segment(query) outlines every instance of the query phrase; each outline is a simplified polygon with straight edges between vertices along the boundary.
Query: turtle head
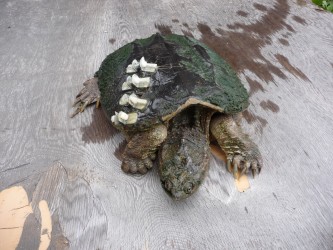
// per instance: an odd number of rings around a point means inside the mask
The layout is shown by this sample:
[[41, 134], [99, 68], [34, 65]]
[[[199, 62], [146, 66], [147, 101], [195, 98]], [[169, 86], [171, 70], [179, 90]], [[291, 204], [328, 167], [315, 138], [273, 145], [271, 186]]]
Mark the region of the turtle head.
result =
[[159, 171], [162, 185], [166, 192], [173, 198], [177, 200], [184, 199], [188, 197], [196, 191], [202, 182], [208, 169], [209, 163], [209, 145], [205, 134], [196, 129], [182, 129], [180, 128], [176, 131], [170, 131], [166, 140], [160, 149], [159, 160]]

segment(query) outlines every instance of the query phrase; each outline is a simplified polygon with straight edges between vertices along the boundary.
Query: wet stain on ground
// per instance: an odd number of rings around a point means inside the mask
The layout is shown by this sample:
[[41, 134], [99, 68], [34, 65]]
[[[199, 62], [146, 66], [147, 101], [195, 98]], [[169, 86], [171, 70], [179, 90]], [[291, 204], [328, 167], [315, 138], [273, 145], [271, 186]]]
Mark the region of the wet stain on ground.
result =
[[175, 23], [179, 23], [179, 20], [177, 19], [172, 19], [172, 22]]
[[94, 108], [93, 110], [92, 117], [92, 121], [90, 125], [81, 128], [82, 136], [82, 140], [87, 143], [102, 143], [106, 141], [111, 139], [115, 134], [119, 133], [111, 124], [105, 115], [103, 110], [100, 108]]
[[243, 114], [243, 116], [247, 122], [247, 123], [252, 124], [256, 122], [256, 121], [260, 121], [259, 122], [261, 126], [261, 130], [268, 124], [267, 120], [250, 112], [249, 110], [245, 110], [242, 114]]
[[182, 29], [182, 33], [186, 36], [194, 38], [193, 33], [192, 35], [192, 31], [194, 31], [194, 29], [190, 28], [188, 24], [186, 23], [181, 24], [186, 28], [186, 30]]
[[309, 81], [308, 77], [298, 68], [291, 65], [288, 59], [284, 56], [280, 54], [276, 54], [275, 56], [276, 58], [283, 67], [288, 71], [295, 76], [296, 76], [304, 80]]
[[274, 197], [278, 202], [278, 197], [277, 196], [274, 192], [272, 193]]
[[182, 28], [182, 33], [186, 36], [194, 38], [194, 37], [191, 31], [187, 30], [183, 30]]
[[294, 20], [299, 23], [303, 25], [307, 24], [306, 23], [306, 20], [298, 16], [294, 16], [292, 17], [293, 19]]
[[307, 4], [306, 0], [298, 0], [296, 1], [299, 6], [305, 6]]
[[244, 11], [240, 10], [236, 12], [237, 14], [237, 15], [241, 16], [246, 17], [250, 14]]
[[265, 110], [269, 110], [275, 113], [279, 112], [280, 110], [279, 106], [273, 102], [269, 100], [265, 101], [262, 101], [260, 104], [261, 107]]
[[252, 5], [258, 10], [263, 11], [267, 11], [267, 7], [261, 4], [255, 3]]
[[275, 66], [262, 56], [260, 50], [268, 41], [264, 38], [259, 38], [248, 35], [250, 34], [240, 32], [226, 31], [219, 29], [218, 31], [222, 36], [215, 35], [211, 29], [205, 24], [199, 24], [198, 28], [202, 35], [202, 41], [213, 49], [230, 63], [234, 69], [239, 72], [243, 72], [247, 69], [255, 73], [261, 80], [267, 81], [273, 81], [273, 74], [283, 78], [285, 78], [284, 73], [279, 68]]
[[281, 35], [285, 38], [287, 38], [291, 36], [293, 34], [289, 32], [286, 33]]
[[117, 39], [112, 38], [108, 40], [110, 41], [109, 42], [112, 44], [114, 44], [116, 40]]
[[249, 91], [249, 95], [251, 96], [255, 93], [259, 91], [259, 90], [263, 92], [265, 91], [263, 87], [258, 81], [254, 80], [253, 80], [250, 78], [246, 76], [246, 79], [249, 84], [250, 89]]
[[220, 28], [216, 30], [221, 36], [216, 35], [208, 25], [202, 23], [198, 24], [198, 28], [202, 35], [201, 40], [213, 49], [223, 57], [239, 72], [243, 72], [247, 69], [253, 72], [262, 80], [268, 82], [274, 80], [274, 75], [281, 78], [286, 78], [286, 76], [280, 69], [280, 68], [274, 65], [262, 55], [261, 50], [263, 47], [271, 43], [271, 36], [284, 29], [294, 32], [294, 29], [288, 24], [285, 21], [289, 13], [290, 8], [286, 0], [278, 0], [271, 9], [259, 4], [254, 4], [255, 8], [266, 13], [255, 23], [247, 24], [235, 23], [227, 26], [236, 31], [228, 31]]
[[332, 66], [333, 69], [333, 63], [331, 61], [330, 65]]
[[[82, 136], [82, 140], [86, 143], [102, 143], [106, 141], [111, 140], [116, 134], [121, 133], [114, 127], [113, 127], [111, 123], [107, 118], [102, 108], [98, 108], [98, 109], [94, 107], [92, 115], [92, 121], [90, 125], [81, 128]], [[122, 161], [122, 155], [124, 151], [127, 144], [126, 140], [123, 140], [117, 147], [114, 152], [115, 157], [121, 161]]]
[[288, 41], [288, 40], [281, 38], [279, 39], [278, 39], [281, 44], [285, 46], [289, 46], [290, 45]]
[[162, 35], [168, 35], [172, 34], [171, 28], [173, 27], [171, 26], [160, 24], [155, 24], [155, 28], [157, 28]]

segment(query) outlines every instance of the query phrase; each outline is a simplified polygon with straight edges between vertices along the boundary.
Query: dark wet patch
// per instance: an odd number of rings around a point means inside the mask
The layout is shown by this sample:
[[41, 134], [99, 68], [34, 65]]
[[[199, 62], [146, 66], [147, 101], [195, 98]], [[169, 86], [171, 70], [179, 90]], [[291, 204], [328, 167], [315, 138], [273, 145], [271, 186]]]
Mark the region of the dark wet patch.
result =
[[285, 23], [285, 20], [289, 14], [290, 8], [286, 0], [277, 0], [273, 7], [269, 9], [263, 6], [257, 4], [255, 5], [257, 9], [265, 10], [265, 14], [255, 23], [247, 24], [235, 23], [228, 26], [231, 29], [237, 29], [237, 31], [228, 31], [218, 28], [217, 31], [220, 35], [216, 35], [208, 25], [200, 23], [198, 24], [198, 28], [202, 35], [201, 40], [213, 49], [230, 63], [237, 72], [242, 72], [247, 69], [253, 72], [262, 80], [267, 81], [265, 82], [273, 81], [275, 75], [281, 78], [286, 78], [285, 74], [279, 69], [281, 68], [275, 66], [264, 57], [261, 52], [261, 48], [271, 43], [271, 39], [270, 36], [283, 29], [293, 30], [291, 26]]
[[160, 24], [155, 24], [155, 28], [157, 28], [162, 35], [168, 35], [172, 34], [171, 28], [173, 27], [171, 26]]
[[249, 94], [251, 96], [255, 93], [259, 91], [259, 90], [263, 92], [265, 91], [263, 87], [259, 82], [248, 77], [246, 77], [246, 81], [248, 82], [250, 87]]
[[172, 22], [175, 23], [179, 23], [179, 20], [177, 19], [172, 19]]
[[258, 10], [263, 11], [267, 11], [267, 7], [261, 4], [255, 3], [252, 5]]
[[191, 37], [195, 38], [194, 37], [194, 35], [192, 33], [193, 29], [191, 29], [187, 23], [184, 23], [182, 24], [186, 29], [187, 30], [181, 29], [183, 34], [186, 36]]
[[187, 30], [183, 30], [182, 28], [182, 33], [186, 36], [194, 38], [194, 37], [191, 31]]
[[244, 207], [245, 210], [247, 214], [249, 213], [247, 207]]
[[273, 102], [269, 100], [265, 101], [262, 101], [260, 104], [261, 107], [265, 110], [269, 110], [275, 113], [279, 112], [280, 109], [278, 105]]
[[278, 202], [278, 197], [277, 196], [274, 192], [272, 193], [274, 197]]
[[106, 117], [102, 109], [98, 107], [98, 109], [94, 108], [92, 115], [92, 121], [90, 125], [81, 128], [82, 136], [82, 140], [87, 143], [102, 143], [112, 138], [118, 131], [114, 128]]
[[290, 45], [288, 41], [288, 40], [281, 38], [279, 39], [278, 39], [281, 44], [285, 46], [289, 46]]
[[289, 32], [286, 33], [281, 35], [285, 38], [287, 38], [293, 34]]
[[250, 14], [244, 11], [240, 10], [238, 12], [237, 10], [237, 15], [241, 16], [246, 17]]
[[298, 0], [296, 1], [299, 6], [305, 6], [307, 4], [306, 0]]
[[308, 152], [304, 150], [303, 150], [305, 154], [308, 158], [310, 158]]
[[285, 26], [290, 32], [295, 33], [295, 31], [291, 25], [284, 23]]
[[243, 113], [243, 116], [248, 123], [251, 124], [252, 124], [257, 121], [260, 123], [262, 128], [263, 128], [268, 124], [267, 120], [261, 117], [254, 114], [247, 110], [246, 109]]
[[122, 140], [124, 141], [120, 142], [116, 149], [115, 148], [114, 154], [118, 160], [122, 161], [123, 159], [123, 157], [122, 156], [127, 144], [127, 141], [126, 140]]
[[284, 56], [280, 54], [276, 54], [275, 56], [281, 65], [289, 72], [295, 76], [300, 77], [301, 79], [309, 81], [308, 77], [298, 68], [291, 65], [288, 59]]
[[109, 42], [112, 44], [114, 44], [116, 40], [117, 39], [112, 38], [108, 40], [110, 41]]
[[[285, 79], [284, 73], [279, 68], [275, 66], [262, 56], [260, 49], [262, 47], [268, 42], [261, 38], [255, 38], [246, 33], [227, 31], [220, 29], [218, 31], [222, 36], [215, 35], [211, 29], [205, 24], [199, 24], [198, 28], [202, 35], [201, 41], [202, 41], [214, 50], [229, 62], [236, 71], [241, 72], [247, 69], [255, 73], [261, 80], [267, 81], [273, 81], [273, 74]], [[255, 62], [254, 59], [260, 59], [262, 62]]]
[[292, 19], [299, 23], [305, 25], [306, 24], [306, 20], [300, 17], [295, 15], [296, 16], [291, 17], [294, 18]]
[[330, 65], [332, 66], [333, 69], [333, 63], [331, 61]]

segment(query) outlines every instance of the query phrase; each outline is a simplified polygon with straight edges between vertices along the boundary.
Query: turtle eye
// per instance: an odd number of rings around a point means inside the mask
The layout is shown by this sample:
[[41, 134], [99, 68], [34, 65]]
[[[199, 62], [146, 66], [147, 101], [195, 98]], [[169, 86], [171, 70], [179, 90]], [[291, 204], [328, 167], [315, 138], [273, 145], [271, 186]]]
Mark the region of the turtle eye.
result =
[[191, 183], [187, 183], [184, 188], [184, 191], [186, 194], [190, 194], [192, 192], [193, 188], [193, 184]]

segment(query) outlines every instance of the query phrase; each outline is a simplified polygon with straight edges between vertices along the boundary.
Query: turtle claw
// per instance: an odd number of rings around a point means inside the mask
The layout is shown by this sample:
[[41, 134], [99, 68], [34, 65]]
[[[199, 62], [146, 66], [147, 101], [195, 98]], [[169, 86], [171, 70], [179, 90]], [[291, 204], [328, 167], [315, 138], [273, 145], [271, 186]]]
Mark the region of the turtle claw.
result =
[[228, 157], [227, 162], [227, 169], [231, 174], [232, 170], [232, 166], [231, 161], [232, 163], [232, 157]]
[[[228, 171], [232, 173], [235, 179], [236, 179], [243, 175], [248, 173], [249, 170], [251, 170], [253, 177], [253, 178], [260, 173], [262, 164], [261, 165], [262, 160], [259, 151], [255, 150], [255, 151], [242, 152], [242, 153], [229, 154], [227, 157], [227, 167]], [[238, 171], [240, 171], [240, 173], [238, 176]]]
[[127, 157], [123, 162], [121, 166], [121, 168], [125, 173], [138, 174], [146, 174], [150, 168], [151, 169], [153, 167], [153, 163], [151, 159], [150, 158], [140, 159], [133, 158], [129, 157]]
[[254, 179], [256, 174], [256, 169], [252, 169], [252, 175]]
[[98, 108], [100, 101], [100, 92], [98, 88], [98, 79], [96, 78], [92, 78], [83, 83], [84, 87], [83, 88], [78, 94], [73, 104], [73, 107], [77, 109], [71, 114], [71, 118], [78, 114], [79, 113], [83, 112], [87, 106], [91, 104], [96, 102], [96, 107]]
[[241, 176], [248, 173], [249, 168], [250, 170], [251, 164], [251, 163], [247, 161], [246, 161], [244, 165], [244, 167], [241, 171], [240, 177]]

